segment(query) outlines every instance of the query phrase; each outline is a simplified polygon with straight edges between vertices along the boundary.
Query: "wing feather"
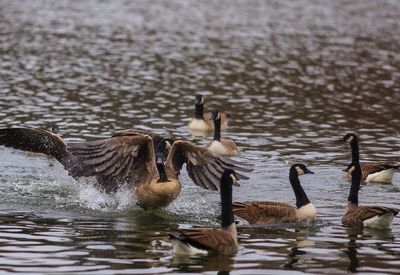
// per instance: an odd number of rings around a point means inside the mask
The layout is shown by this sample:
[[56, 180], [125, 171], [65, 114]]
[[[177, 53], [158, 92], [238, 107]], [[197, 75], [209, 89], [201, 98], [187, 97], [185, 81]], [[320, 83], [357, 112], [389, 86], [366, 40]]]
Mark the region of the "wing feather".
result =
[[[220, 182], [219, 181], [224, 170], [228, 168], [236, 171], [249, 172], [253, 170], [250, 165], [237, 161], [232, 161], [228, 158], [221, 157], [205, 148], [193, 145], [185, 141], [179, 140], [174, 142], [171, 148], [166, 161], [166, 166], [174, 171], [174, 173], [178, 176], [184, 164], [187, 163], [186, 168], [190, 177], [196, 185], [206, 189], [218, 190]], [[238, 179], [247, 179], [249, 178], [239, 173], [235, 173]]]
[[142, 134], [131, 134], [129, 131], [127, 135], [118, 134], [111, 138], [74, 144], [70, 144], [70, 150], [75, 157], [79, 158], [85, 167], [90, 170], [98, 177], [99, 181], [102, 185], [121, 183], [135, 179], [143, 180], [150, 175], [148, 169], [155, 168], [153, 139], [150, 136]]

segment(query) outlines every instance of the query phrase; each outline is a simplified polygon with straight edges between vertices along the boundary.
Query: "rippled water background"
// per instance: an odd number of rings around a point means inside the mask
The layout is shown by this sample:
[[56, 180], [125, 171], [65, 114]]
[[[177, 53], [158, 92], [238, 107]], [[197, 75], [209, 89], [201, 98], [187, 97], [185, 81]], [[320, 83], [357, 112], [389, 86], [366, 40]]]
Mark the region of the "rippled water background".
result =
[[[356, 131], [360, 136], [361, 156], [363, 160], [399, 160], [400, 148], [400, 31], [400, 4], [396, 1], [238, 1], [144, 1], [0, 1], [0, 127], [24, 126], [43, 127], [57, 121], [67, 142], [108, 136], [114, 131], [135, 126], [206, 144], [207, 138], [193, 138], [186, 126], [193, 113], [194, 94], [199, 93], [206, 95], [206, 110], [218, 108], [231, 113], [232, 122], [226, 135], [236, 140], [242, 152], [242, 158], [256, 165], [250, 180], [233, 191], [235, 200], [278, 200], [294, 203], [294, 195], [288, 183], [288, 168], [291, 163], [304, 161], [315, 174], [302, 177], [301, 182], [319, 211], [319, 218], [315, 223], [256, 227], [238, 224], [240, 250], [235, 257], [175, 257], [166, 234], [177, 228], [194, 225], [218, 226], [219, 206], [218, 193], [199, 189], [191, 183], [185, 171], [182, 175], [183, 189], [177, 200], [163, 211], [147, 212], [137, 208], [127, 189], [123, 188], [115, 194], [103, 194], [91, 184], [74, 182], [56, 161], [0, 147], [0, 273], [97, 274], [193, 273], [272, 274], [322, 273], [337, 274], [357, 271], [369, 273], [400, 273], [400, 221], [396, 218], [391, 231], [360, 231], [343, 228], [340, 223], [349, 187], [341, 171], [350, 160], [349, 149], [336, 142], [346, 131]], [[399, 207], [400, 178], [397, 172], [392, 185], [367, 185], [360, 191], [360, 202]]]

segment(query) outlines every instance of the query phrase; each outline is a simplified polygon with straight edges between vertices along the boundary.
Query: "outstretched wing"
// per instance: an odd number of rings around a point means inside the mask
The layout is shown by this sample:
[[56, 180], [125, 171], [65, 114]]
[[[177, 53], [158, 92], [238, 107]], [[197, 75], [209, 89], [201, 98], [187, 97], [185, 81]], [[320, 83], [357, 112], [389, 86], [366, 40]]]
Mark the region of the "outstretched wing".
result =
[[20, 128], [6, 128], [4, 129], [0, 129], [0, 145], [2, 145], [16, 149], [38, 153], [42, 153], [53, 157], [60, 161], [68, 155], [67, 145], [59, 136], [49, 131], [42, 129]]
[[148, 135], [137, 133], [138, 134], [121, 135], [117, 135], [108, 139], [104, 139], [86, 142], [70, 144], [69, 150], [75, 158], [78, 158], [85, 168], [86, 172], [91, 170], [91, 175], [97, 176], [99, 183], [108, 189], [113, 185], [126, 182], [133, 183], [146, 180], [151, 174], [152, 169], [156, 169], [154, 152], [153, 139]]
[[279, 222], [285, 222], [297, 220], [296, 219], [295, 207], [291, 205], [285, 203], [277, 202], [271, 202], [266, 201], [262, 202], [233, 202], [233, 210], [234, 214], [249, 222], [251, 224], [267, 224]]
[[237, 179], [247, 179], [249, 178], [239, 172], [250, 172], [253, 170], [252, 166], [224, 157], [219, 156], [205, 148], [197, 146], [185, 141], [178, 140], [174, 142], [171, 148], [166, 161], [167, 168], [173, 169], [178, 177], [184, 163], [186, 163], [186, 168], [190, 177], [195, 184], [205, 189], [219, 190], [220, 179], [224, 169], [233, 169], [236, 173]]

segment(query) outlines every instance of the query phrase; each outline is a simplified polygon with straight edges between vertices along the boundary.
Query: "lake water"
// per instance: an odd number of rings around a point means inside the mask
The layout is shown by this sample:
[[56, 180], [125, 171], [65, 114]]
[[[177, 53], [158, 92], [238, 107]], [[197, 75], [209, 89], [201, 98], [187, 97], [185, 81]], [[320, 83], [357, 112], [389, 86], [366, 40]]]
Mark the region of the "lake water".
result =
[[[118, 130], [135, 127], [190, 140], [200, 145], [206, 144], [210, 138], [193, 137], [186, 126], [194, 112], [194, 95], [201, 92], [206, 98], [206, 110], [220, 109], [233, 115], [229, 130], [222, 135], [235, 139], [241, 150], [240, 159], [256, 164], [249, 180], [234, 189], [234, 200], [275, 200], [294, 203], [294, 195], [288, 180], [288, 171], [291, 163], [304, 162], [315, 174], [299, 178], [310, 199], [319, 210], [316, 222], [252, 227], [240, 221], [238, 228], [240, 250], [232, 257], [178, 257], [173, 254], [167, 234], [177, 228], [193, 225], [219, 226], [219, 193], [196, 188], [184, 170], [181, 176], [183, 189], [179, 197], [167, 208], [159, 211], [145, 211], [137, 207], [127, 188], [121, 188], [116, 194], [104, 194], [89, 182], [75, 182], [55, 160], [0, 147], [0, 274], [135, 274], [171, 273], [236, 274], [288, 274], [311, 273], [341, 274], [350, 272], [400, 274], [400, 220], [395, 219], [391, 230], [361, 231], [344, 228], [340, 223], [350, 186], [342, 171], [350, 160], [350, 149], [337, 142], [347, 131], [356, 131], [360, 137], [361, 160], [399, 160], [400, 150], [400, 4], [396, 1], [308, 1], [234, 1], [230, 0], [112, 1], [0, 1], [0, 127], [44, 127], [56, 121], [67, 142], [105, 137]], [[369, 184], [360, 190], [360, 203], [400, 207], [400, 176], [397, 172], [392, 184]]]

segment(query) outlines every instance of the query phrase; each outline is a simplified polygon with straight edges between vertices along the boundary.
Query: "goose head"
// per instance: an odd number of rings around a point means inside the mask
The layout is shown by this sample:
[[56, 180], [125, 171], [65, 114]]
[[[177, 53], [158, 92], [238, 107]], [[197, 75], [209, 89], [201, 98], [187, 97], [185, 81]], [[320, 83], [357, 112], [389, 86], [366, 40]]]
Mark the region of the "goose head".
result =
[[304, 164], [298, 163], [292, 165], [292, 169], [296, 171], [298, 175], [310, 174], [314, 174], [314, 172], [310, 171]]
[[198, 105], [203, 105], [204, 103], [204, 99], [202, 95], [201, 94], [197, 94], [195, 97], [195, 104]]
[[212, 112], [211, 115], [211, 119], [215, 121], [220, 120], [221, 120], [221, 115], [219, 111], [217, 110], [216, 110]]
[[54, 122], [51, 126], [51, 130], [54, 134], [58, 134], [59, 132], [59, 126], [55, 123]]
[[343, 140], [345, 142], [351, 144], [353, 141], [357, 141], [357, 137], [356, 134], [352, 133], [348, 133], [344, 135]]

